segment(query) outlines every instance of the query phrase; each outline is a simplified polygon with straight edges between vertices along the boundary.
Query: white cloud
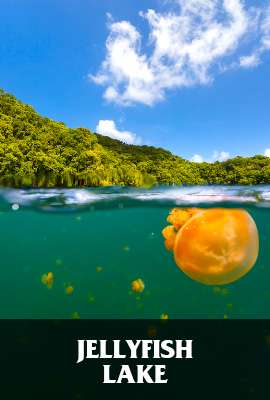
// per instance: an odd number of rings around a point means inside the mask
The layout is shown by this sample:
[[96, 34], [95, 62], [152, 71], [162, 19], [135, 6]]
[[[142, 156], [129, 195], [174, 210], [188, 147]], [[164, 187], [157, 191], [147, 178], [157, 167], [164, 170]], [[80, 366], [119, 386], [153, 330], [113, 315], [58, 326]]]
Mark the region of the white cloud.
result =
[[[245, 0], [171, 0], [177, 7], [164, 13], [158, 13], [152, 9], [140, 14], [148, 23], [150, 29], [148, 47], [143, 48], [141, 33], [128, 21], [114, 22], [110, 17], [109, 22], [109, 35], [106, 42], [106, 56], [97, 74], [89, 76], [95, 83], [105, 86], [104, 98], [108, 101], [126, 105], [137, 103], [152, 105], [165, 98], [167, 90], [201, 84], [207, 84], [212, 81], [218, 70], [226, 71], [226, 64], [246, 68], [254, 67], [260, 63], [260, 56], [266, 49], [270, 48], [270, 9], [246, 7]], [[248, 38], [252, 43], [248, 56], [241, 56], [240, 52], [242, 43], [247, 48]]]
[[202, 163], [204, 160], [202, 156], [198, 154], [196, 154], [192, 156], [191, 161], [194, 162], [198, 163]]
[[255, 53], [248, 56], [244, 56], [240, 57], [240, 66], [244, 68], [253, 68], [259, 65], [261, 61], [260, 58], [259, 54], [256, 51]]
[[218, 161], [222, 162], [227, 161], [230, 157], [230, 153], [228, 152], [222, 151], [218, 152], [220, 151], [214, 151], [212, 158], [212, 162]]
[[118, 130], [114, 121], [112, 120], [100, 120], [97, 125], [96, 128], [96, 132], [102, 135], [112, 137], [110, 138], [116, 139], [128, 144], [139, 144], [141, 139], [137, 137], [134, 133], [127, 131], [122, 131]]
[[266, 148], [268, 149], [265, 149], [264, 154], [266, 157], [270, 157], [270, 148]]
[[270, 5], [267, 9], [263, 19], [261, 27], [262, 33], [262, 50], [270, 50]]
[[270, 50], [270, 6], [268, 7], [257, 11], [257, 26], [259, 33], [259, 42], [251, 54], [247, 56], [240, 57], [239, 66], [245, 68], [253, 68], [257, 66], [261, 63], [262, 56], [265, 52]]
[[221, 162], [227, 161], [230, 157], [230, 153], [229, 152], [221, 151], [214, 151], [210, 159], [205, 159], [202, 155], [198, 154], [193, 155], [191, 159], [191, 161], [198, 163], [201, 163], [205, 161], [211, 163], [218, 161]]

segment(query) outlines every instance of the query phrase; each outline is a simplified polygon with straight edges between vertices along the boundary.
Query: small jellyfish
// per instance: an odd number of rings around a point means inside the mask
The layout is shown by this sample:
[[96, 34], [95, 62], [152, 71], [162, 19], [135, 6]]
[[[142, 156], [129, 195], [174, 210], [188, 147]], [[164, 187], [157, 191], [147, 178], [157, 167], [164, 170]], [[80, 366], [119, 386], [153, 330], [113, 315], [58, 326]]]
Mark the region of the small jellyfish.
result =
[[217, 294], [221, 295], [222, 296], [228, 296], [230, 294], [230, 290], [227, 288], [214, 287], [213, 290], [214, 293]]
[[133, 291], [133, 292], [138, 293], [142, 293], [144, 291], [145, 287], [145, 285], [142, 279], [137, 279], [133, 281], [132, 280], [131, 287]]
[[73, 312], [71, 316], [72, 319], [80, 319], [80, 316], [78, 312]]
[[58, 266], [62, 266], [63, 264], [63, 260], [59, 258], [55, 260], [55, 264]]
[[[167, 220], [173, 225], [163, 230], [163, 234], [166, 248], [173, 251], [176, 264], [184, 273], [194, 280], [207, 285], [223, 285], [236, 281], [246, 274], [255, 265], [259, 250], [259, 239], [256, 225], [250, 214], [244, 210], [240, 209], [225, 209], [221, 208], [205, 209], [194, 208], [185, 210], [179, 209], [173, 209]], [[225, 295], [229, 294], [228, 290], [221, 291], [213, 289], [215, 293], [219, 293]], [[172, 229], [176, 229], [175, 239], [173, 241], [173, 233]]]
[[219, 287], [215, 287], [214, 286], [213, 291], [215, 294], [220, 294], [221, 292], [221, 288]]
[[164, 313], [162, 315], [161, 313], [160, 319], [163, 320], [168, 320], [169, 318], [168, 314]]
[[74, 291], [74, 287], [71, 285], [67, 285], [65, 288], [65, 293], [68, 295], [72, 295]]
[[99, 266], [97, 267], [96, 268], [96, 272], [98, 272], [99, 273], [103, 271], [103, 267]]
[[42, 283], [48, 287], [48, 289], [51, 289], [53, 285], [54, 279], [54, 274], [52, 272], [48, 272], [50, 273], [44, 274], [42, 275], [41, 279]]
[[228, 296], [230, 294], [230, 290], [227, 288], [223, 288], [221, 291], [222, 296]]
[[157, 335], [157, 329], [156, 327], [151, 325], [151, 326], [148, 327], [147, 332], [148, 337], [156, 337]]
[[93, 304], [95, 302], [95, 298], [92, 293], [88, 293], [88, 302], [89, 304]]
[[265, 341], [268, 348], [270, 349], [270, 335], [266, 335], [268, 336], [265, 336]]

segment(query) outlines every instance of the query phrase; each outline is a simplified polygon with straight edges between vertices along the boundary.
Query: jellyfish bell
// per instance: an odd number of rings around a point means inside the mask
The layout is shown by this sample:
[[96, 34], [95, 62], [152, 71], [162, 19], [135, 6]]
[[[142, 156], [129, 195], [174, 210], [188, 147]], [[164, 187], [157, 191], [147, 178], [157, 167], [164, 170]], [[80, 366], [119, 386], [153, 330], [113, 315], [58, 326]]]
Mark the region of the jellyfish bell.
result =
[[131, 282], [131, 288], [133, 292], [138, 293], [142, 293], [144, 291], [145, 287], [145, 285], [142, 279], [138, 278], [140, 279], [137, 279]]
[[67, 295], [72, 295], [74, 291], [74, 287], [72, 285], [68, 285], [65, 287], [65, 291]]
[[240, 209], [228, 209], [214, 208], [212, 209], [201, 209], [196, 211], [179, 230], [176, 235], [173, 249], [175, 262], [180, 269], [187, 275], [194, 280], [207, 285], [221, 285], [231, 283], [239, 279], [248, 273], [255, 263], [259, 252], [259, 241], [257, 228], [255, 222], [247, 211]]
[[48, 287], [50, 289], [52, 288], [54, 280], [54, 276], [52, 272], [47, 273], [49, 274], [43, 274], [41, 278], [42, 283]]

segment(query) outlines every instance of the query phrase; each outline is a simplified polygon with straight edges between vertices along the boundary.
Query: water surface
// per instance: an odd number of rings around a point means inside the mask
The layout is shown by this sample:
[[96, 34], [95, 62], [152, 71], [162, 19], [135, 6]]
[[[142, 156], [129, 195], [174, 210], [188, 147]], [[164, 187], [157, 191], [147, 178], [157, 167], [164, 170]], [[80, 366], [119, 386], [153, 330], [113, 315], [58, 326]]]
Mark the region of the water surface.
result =
[[[0, 285], [0, 318], [69, 318], [77, 316], [84, 318], [159, 318], [164, 312], [171, 318], [270, 318], [270, 186], [227, 187], [221, 186], [197, 187], [158, 187], [151, 189], [105, 188], [73, 189], [32, 189], [26, 190], [0, 189], [1, 276]], [[260, 234], [260, 253], [255, 267], [242, 279], [232, 284], [219, 287], [206, 286], [188, 279], [174, 263], [172, 255], [165, 250], [161, 233], [170, 209], [175, 206], [226, 207], [244, 207], [255, 219]], [[140, 277], [145, 282], [145, 291], [141, 294], [132, 293], [130, 286], [132, 281]], [[55, 279], [53, 287], [50, 291], [41, 281], [42, 274], [53, 271]], [[74, 286], [74, 293], [69, 296], [64, 292], [67, 285]]]

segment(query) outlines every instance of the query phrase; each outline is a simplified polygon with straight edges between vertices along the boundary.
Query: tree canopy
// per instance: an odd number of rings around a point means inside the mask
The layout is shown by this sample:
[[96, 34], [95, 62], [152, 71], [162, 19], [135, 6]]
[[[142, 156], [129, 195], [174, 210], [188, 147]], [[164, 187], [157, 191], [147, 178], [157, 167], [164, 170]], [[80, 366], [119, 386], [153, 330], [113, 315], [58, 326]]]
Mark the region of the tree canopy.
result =
[[259, 155], [249, 158], [237, 157], [224, 162], [206, 163], [196, 163], [188, 161], [163, 149], [149, 146], [128, 145], [117, 140], [92, 132], [85, 128], [68, 128], [63, 122], [56, 122], [48, 118], [40, 116], [32, 107], [21, 102], [12, 95], [0, 90], [0, 184], [6, 186], [20, 187], [24, 186], [39, 187], [52, 187], [59, 186], [72, 187], [118, 185], [135, 186], [150, 186], [156, 183], [167, 184], [257, 184], [270, 182], [270, 158]]

